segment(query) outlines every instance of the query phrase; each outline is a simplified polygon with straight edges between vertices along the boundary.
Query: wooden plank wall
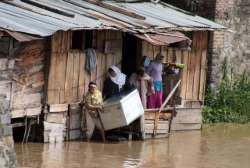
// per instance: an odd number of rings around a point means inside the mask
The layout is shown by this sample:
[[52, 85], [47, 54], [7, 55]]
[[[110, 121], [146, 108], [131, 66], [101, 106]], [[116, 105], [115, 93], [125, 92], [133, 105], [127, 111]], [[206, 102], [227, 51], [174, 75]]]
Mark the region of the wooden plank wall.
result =
[[10, 102], [10, 106], [12, 115], [12, 118], [15, 118], [27, 116], [38, 115], [41, 113], [43, 97], [44, 85], [45, 81], [44, 74], [44, 62], [47, 52], [47, 44], [46, 40], [41, 40], [30, 42], [20, 43], [15, 41], [15, 46], [14, 44], [14, 40], [10, 37], [9, 50], [9, 54], [0, 59], [0, 64], [4, 64], [5, 68], [1, 68], [0, 73], [0, 84], [6, 81], [3, 87], [0, 86], [0, 93], [2, 88], [5, 88], [7, 98]]
[[122, 49], [114, 51], [114, 53], [105, 54], [104, 51], [105, 40], [122, 40], [122, 33], [117, 31], [113, 31], [96, 30], [94, 33], [93, 46], [96, 46], [97, 60], [97, 68], [93, 73], [89, 74], [85, 69], [85, 54], [84, 50], [74, 50], [70, 49], [71, 43], [72, 31], [62, 32], [56, 32], [52, 38], [52, 51], [50, 60], [50, 64], [48, 80], [47, 101], [48, 104], [52, 104], [73, 103], [81, 101], [83, 94], [87, 92], [88, 86], [89, 81], [96, 81], [99, 89], [100, 88], [102, 91], [104, 79], [106, 78], [107, 71], [110, 66], [114, 64], [120, 66], [122, 57]]
[[16, 57], [15, 72], [13, 75], [14, 81], [13, 80], [12, 97], [12, 117], [17, 117], [21, 114], [28, 115], [37, 115], [41, 113], [41, 109], [43, 102], [43, 96], [45, 80], [44, 72], [45, 58], [48, 53], [47, 47], [48, 47], [46, 40], [41, 40], [39, 41], [35, 41], [21, 44], [16, 52], [15, 57]]
[[180, 92], [180, 96], [182, 100], [193, 101], [203, 101], [204, 99], [206, 78], [207, 64], [207, 58], [208, 36], [208, 32], [201, 31], [193, 32], [192, 47], [191, 51], [180, 50], [166, 47], [157, 47], [150, 44], [144, 41], [142, 43], [142, 54], [151, 57], [149, 58], [154, 58], [157, 53], [161, 52], [165, 58], [164, 57], [164, 61], [171, 62], [181, 63], [185, 64], [185, 68], [183, 69], [182, 76], [182, 82]]

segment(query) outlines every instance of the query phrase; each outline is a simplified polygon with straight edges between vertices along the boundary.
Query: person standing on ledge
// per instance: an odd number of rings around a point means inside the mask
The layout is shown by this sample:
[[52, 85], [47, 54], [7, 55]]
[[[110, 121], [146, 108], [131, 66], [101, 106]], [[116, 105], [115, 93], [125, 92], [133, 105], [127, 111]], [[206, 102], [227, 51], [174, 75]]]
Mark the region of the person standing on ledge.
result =
[[129, 80], [130, 84], [133, 88], [136, 88], [139, 92], [142, 104], [145, 110], [147, 107], [147, 96], [154, 94], [153, 80], [152, 79], [145, 71], [146, 70], [142, 67], [140, 67], [136, 72], [131, 75]]
[[147, 69], [147, 72], [153, 80], [153, 82], [155, 93], [149, 96], [148, 97], [148, 108], [160, 108], [162, 104], [163, 94], [163, 85], [162, 81], [163, 67], [162, 61], [163, 61], [164, 56], [163, 56], [159, 53], [154, 60], [149, 65]]

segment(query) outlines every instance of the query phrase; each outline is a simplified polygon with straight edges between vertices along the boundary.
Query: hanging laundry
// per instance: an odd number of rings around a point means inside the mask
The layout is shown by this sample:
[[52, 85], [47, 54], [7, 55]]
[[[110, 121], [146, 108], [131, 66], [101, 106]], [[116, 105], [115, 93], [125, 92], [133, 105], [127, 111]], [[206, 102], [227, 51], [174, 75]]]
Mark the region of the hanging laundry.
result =
[[97, 63], [96, 52], [93, 48], [89, 48], [85, 50], [86, 58], [85, 68], [91, 75], [91, 71], [92, 72], [96, 70]]

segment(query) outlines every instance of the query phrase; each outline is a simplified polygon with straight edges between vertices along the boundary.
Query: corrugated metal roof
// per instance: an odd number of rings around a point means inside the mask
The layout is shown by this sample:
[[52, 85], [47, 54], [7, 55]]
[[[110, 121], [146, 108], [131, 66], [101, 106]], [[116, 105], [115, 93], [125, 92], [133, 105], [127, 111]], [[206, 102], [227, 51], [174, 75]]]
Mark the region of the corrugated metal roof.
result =
[[144, 34], [135, 34], [135, 36], [144, 40], [154, 45], [159, 46], [167, 46], [173, 43], [177, 43], [187, 41], [187, 43], [185, 44], [189, 45], [191, 44], [191, 40], [182, 33], [178, 32], [172, 32], [170, 33], [151, 34], [148, 34], [150, 33]]
[[92, 0], [88, 0], [84, 1], [80, 0], [13, 0], [11, 1], [5, 0], [0, 1], [0, 28], [7, 29], [7, 30], [20, 32], [42, 36], [48, 36], [59, 30], [80, 29], [115, 29], [124, 31], [139, 32], [151, 32], [175, 30], [196, 29], [204, 30], [217, 29], [224, 29], [225, 27], [208, 20], [201, 17], [184, 12], [166, 4], [160, 3], [157, 4], [149, 2], [128, 3], [111, 1], [104, 1], [100, 2]]

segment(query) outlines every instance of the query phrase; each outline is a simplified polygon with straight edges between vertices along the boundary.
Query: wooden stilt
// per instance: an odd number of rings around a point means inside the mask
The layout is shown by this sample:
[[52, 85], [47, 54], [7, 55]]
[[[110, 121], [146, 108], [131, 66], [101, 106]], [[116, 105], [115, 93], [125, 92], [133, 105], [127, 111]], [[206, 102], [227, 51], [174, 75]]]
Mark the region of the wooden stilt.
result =
[[103, 123], [100, 116], [100, 112], [98, 109], [97, 113], [98, 111], [98, 118], [100, 122], [101, 126], [100, 132], [101, 132], [103, 142], [105, 143], [106, 141], [104, 128]]

